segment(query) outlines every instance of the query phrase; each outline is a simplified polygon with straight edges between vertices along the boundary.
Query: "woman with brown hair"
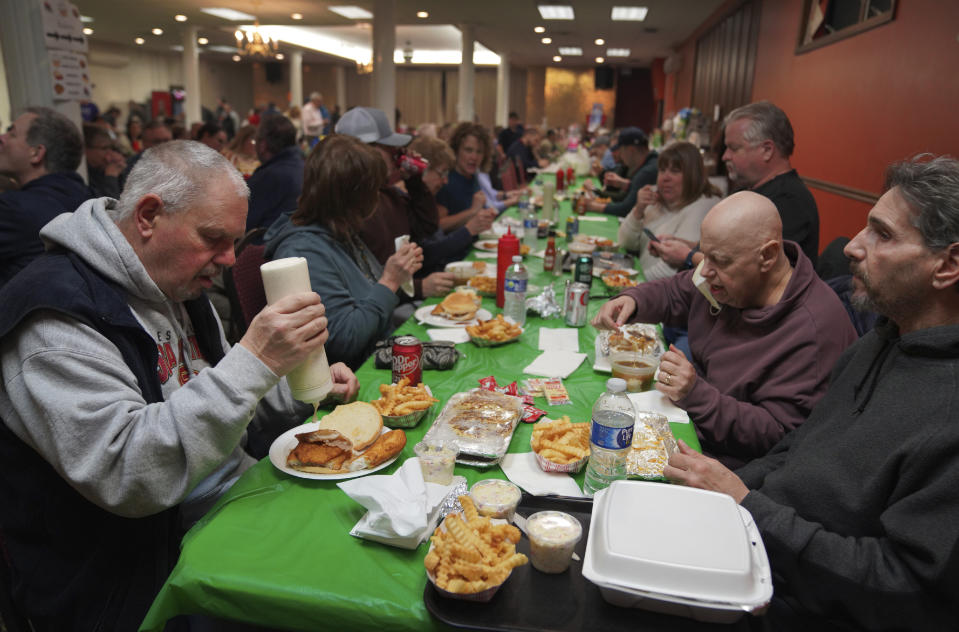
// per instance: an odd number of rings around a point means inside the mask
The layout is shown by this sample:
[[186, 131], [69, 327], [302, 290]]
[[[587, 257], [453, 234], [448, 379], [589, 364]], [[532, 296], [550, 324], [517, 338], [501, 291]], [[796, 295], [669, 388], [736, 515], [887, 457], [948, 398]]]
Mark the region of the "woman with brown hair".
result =
[[320, 142], [307, 158], [302, 192], [297, 209], [289, 218], [277, 220], [265, 236], [267, 258], [304, 257], [308, 260], [312, 289], [322, 297], [326, 310], [329, 334], [326, 350], [330, 362], [342, 361], [355, 370], [370, 355], [377, 341], [387, 336], [393, 328], [392, 315], [400, 300], [396, 292], [422, 265], [422, 250], [415, 244], [404, 245], [382, 265], [358, 236], [360, 229], [376, 208], [380, 187], [386, 182], [386, 166], [376, 150], [357, 139], [344, 135], [330, 135]]
[[486, 199], [480, 187], [477, 175], [484, 163], [488, 163], [491, 155], [491, 143], [489, 135], [483, 127], [475, 123], [463, 122], [454, 127], [449, 143], [456, 158], [454, 168], [449, 171], [448, 180], [436, 196], [440, 227], [446, 232], [450, 232], [464, 225], [477, 214], [488, 215], [492, 220], [496, 215], [495, 210], [486, 208]]
[[226, 158], [238, 169], [245, 178], [249, 178], [260, 164], [255, 148], [257, 127], [253, 125], [246, 125], [241, 127], [227, 147], [220, 152]]
[[673, 276], [677, 271], [657, 255], [655, 242], [651, 245], [643, 229], [647, 229], [662, 239], [677, 239], [697, 243], [700, 237], [700, 229], [704, 216], [721, 198], [721, 192], [709, 183], [699, 149], [686, 141], [671, 145], [658, 156], [657, 186], [647, 185], [638, 191], [636, 204], [621, 224], [618, 235], [620, 246], [630, 251], [640, 253], [640, 264], [648, 281]]

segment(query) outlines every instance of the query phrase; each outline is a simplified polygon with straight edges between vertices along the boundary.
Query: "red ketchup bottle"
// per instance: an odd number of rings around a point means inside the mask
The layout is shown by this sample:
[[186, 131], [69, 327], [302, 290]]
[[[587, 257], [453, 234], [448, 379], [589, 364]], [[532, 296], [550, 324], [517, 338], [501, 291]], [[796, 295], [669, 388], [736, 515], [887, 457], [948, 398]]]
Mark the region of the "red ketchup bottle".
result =
[[564, 184], [565, 174], [563, 169], [559, 168], [556, 173], [556, 191], [560, 191], [564, 189]]
[[554, 271], [556, 259], [555, 231], [550, 230], [548, 234], [548, 239], [546, 248], [544, 254], [543, 267], [544, 271]]
[[574, 169], [571, 167], [567, 167], [566, 172], [566, 186], [570, 188], [574, 187], [574, 182], [575, 176]]
[[519, 240], [508, 227], [508, 232], [499, 238], [497, 250], [497, 281], [496, 302], [497, 308], [503, 308], [504, 304], [504, 281], [507, 268], [511, 265], [513, 256], [519, 255]]

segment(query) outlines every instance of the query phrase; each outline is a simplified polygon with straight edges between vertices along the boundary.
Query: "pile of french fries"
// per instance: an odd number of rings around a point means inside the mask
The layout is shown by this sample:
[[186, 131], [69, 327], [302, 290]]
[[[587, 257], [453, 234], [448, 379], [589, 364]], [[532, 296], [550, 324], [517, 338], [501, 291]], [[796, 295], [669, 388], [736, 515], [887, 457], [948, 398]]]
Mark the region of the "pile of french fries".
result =
[[532, 433], [531, 446], [535, 452], [545, 459], [551, 462], [564, 465], [576, 462], [590, 455], [589, 443], [590, 423], [571, 423], [569, 417], [565, 415], [558, 420], [537, 422]]
[[404, 416], [420, 410], [426, 410], [434, 403], [440, 401], [431, 396], [423, 383], [416, 386], [411, 386], [407, 377], [403, 377], [398, 384], [381, 384], [379, 387], [381, 398], [369, 402], [384, 416]]
[[431, 538], [432, 548], [424, 560], [424, 565], [438, 587], [451, 593], [472, 594], [500, 585], [507, 579], [513, 568], [526, 564], [529, 560], [524, 554], [516, 553], [515, 546], [520, 540], [520, 532], [516, 527], [506, 523], [493, 525], [489, 518], [480, 516], [471, 498], [466, 495], [460, 495], [459, 500], [463, 508], [463, 514], [451, 513], [445, 519], [442, 525], [435, 530]]
[[466, 326], [466, 331], [471, 337], [483, 339], [495, 342], [503, 342], [517, 337], [522, 333], [522, 329], [518, 324], [507, 321], [502, 314], [498, 314], [495, 318], [488, 320], [481, 320], [475, 325]]

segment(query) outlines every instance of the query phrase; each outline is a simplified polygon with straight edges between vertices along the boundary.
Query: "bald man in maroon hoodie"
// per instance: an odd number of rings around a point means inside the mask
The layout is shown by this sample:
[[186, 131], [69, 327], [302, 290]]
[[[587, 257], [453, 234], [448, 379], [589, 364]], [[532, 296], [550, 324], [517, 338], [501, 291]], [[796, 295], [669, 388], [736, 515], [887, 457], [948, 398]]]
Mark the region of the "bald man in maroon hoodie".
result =
[[[662, 356], [657, 388], [688, 413], [705, 450], [732, 468], [764, 454], [786, 434], [802, 423], [825, 392], [832, 367], [844, 349], [856, 340], [856, 333], [837, 295], [817, 277], [812, 264], [795, 242], [783, 240], [780, 216], [769, 198], [750, 192], [741, 192], [716, 205], [703, 220], [700, 245], [705, 258], [699, 270], [703, 280], [699, 290], [693, 283], [693, 270], [632, 288], [605, 304], [592, 323], [598, 328], [613, 328], [627, 322], [655, 322], [682, 327], [688, 323], [691, 359], [673, 346]], [[703, 290], [713, 297], [714, 306]]]

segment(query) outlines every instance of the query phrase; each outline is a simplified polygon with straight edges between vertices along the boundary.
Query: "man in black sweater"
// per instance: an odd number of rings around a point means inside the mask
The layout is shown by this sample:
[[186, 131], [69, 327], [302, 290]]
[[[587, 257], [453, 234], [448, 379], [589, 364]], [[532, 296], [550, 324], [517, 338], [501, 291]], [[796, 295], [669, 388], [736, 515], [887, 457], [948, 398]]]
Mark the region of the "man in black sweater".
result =
[[761, 533], [772, 568], [775, 595], [765, 618], [754, 622], [774, 630], [891, 629], [928, 630], [954, 629], [959, 617], [959, 480], [959, 428], [955, 416], [959, 401], [959, 160], [927, 157], [893, 165], [887, 173], [886, 192], [869, 213], [867, 225], [846, 247], [853, 275], [853, 303], [884, 315], [874, 329], [845, 351], [834, 368], [830, 388], [801, 427], [784, 438], [769, 454], [733, 472], [683, 445], [664, 470], [667, 477], [691, 486], [727, 493], [750, 512]]

